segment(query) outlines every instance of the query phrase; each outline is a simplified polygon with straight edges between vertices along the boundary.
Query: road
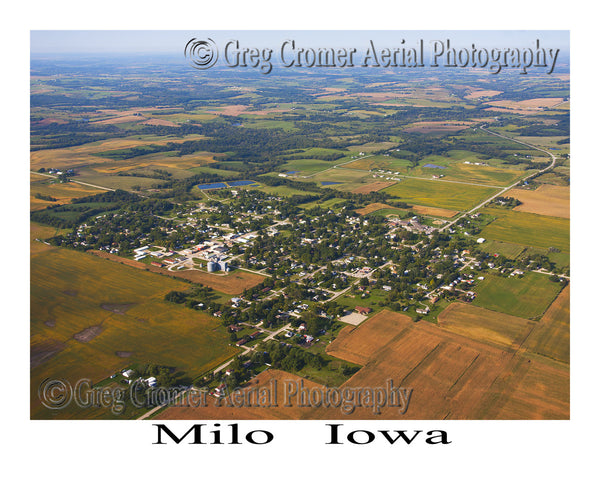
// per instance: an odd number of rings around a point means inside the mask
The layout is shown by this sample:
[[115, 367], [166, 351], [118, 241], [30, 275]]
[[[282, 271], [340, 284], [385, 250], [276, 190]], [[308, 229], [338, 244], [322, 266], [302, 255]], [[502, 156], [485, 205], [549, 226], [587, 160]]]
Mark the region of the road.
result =
[[550, 156], [553, 162], [547, 167], [539, 171], [535, 171], [530, 175], [521, 179], [510, 186], [504, 188], [478, 205], [442, 227], [438, 230], [443, 231], [451, 226], [455, 224], [466, 216], [470, 215], [490, 202], [497, 197], [500, 196], [511, 189], [515, 187], [520, 183], [529, 179], [534, 176], [552, 169], [555, 165], [556, 161], [556, 157], [550, 152], [538, 147], [507, 136], [496, 133], [486, 129], [482, 126], [480, 129], [490, 134], [524, 145], [528, 147], [542, 152]]
[[[70, 177], [70, 182], [77, 183], [82, 185], [100, 189], [111, 191], [115, 191], [116, 190], [110, 188], [97, 185], [84, 182], [76, 180], [71, 179]], [[55, 179], [58, 179], [58, 177], [53, 175], [42, 173], [40, 172], [30, 171], [30, 173]]]

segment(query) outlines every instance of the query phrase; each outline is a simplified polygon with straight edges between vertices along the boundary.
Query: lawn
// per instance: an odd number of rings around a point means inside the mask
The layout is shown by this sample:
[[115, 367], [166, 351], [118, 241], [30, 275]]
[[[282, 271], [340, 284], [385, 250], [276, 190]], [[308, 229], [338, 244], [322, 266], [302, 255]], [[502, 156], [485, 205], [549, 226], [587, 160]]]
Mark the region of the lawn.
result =
[[489, 273], [485, 274], [485, 279], [474, 289], [477, 294], [473, 304], [477, 306], [523, 318], [536, 319], [541, 316], [556, 297], [562, 288], [564, 284], [556, 282], [551, 282], [548, 275], [529, 272], [521, 278], [511, 277], [502, 277]]

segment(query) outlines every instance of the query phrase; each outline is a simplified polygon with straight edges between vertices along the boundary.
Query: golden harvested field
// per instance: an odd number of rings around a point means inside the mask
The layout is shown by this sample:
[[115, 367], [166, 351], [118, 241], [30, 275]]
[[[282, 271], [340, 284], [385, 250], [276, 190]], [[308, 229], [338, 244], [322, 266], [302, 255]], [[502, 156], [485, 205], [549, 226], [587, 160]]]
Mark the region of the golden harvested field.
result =
[[459, 212], [455, 210], [451, 210], [442, 208], [421, 206], [422, 205], [413, 205], [412, 210], [417, 214], [434, 216], [436, 217], [451, 218], [458, 214]]
[[545, 184], [539, 187], [535, 190], [526, 190], [515, 188], [506, 193], [506, 196], [516, 198], [523, 203], [513, 209], [516, 211], [520, 211], [563, 218], [570, 218], [570, 187]]
[[73, 168], [79, 165], [86, 165], [104, 163], [107, 159], [90, 154], [149, 145], [165, 145], [170, 142], [175, 143], [181, 143], [186, 141], [197, 140], [204, 138], [202, 135], [193, 134], [182, 137], [169, 137], [135, 136], [117, 139], [104, 140], [73, 147], [33, 151], [30, 155], [30, 168], [35, 171], [41, 167], [50, 168], [59, 168], [66, 167]]
[[138, 269], [146, 270], [163, 275], [187, 280], [207, 286], [224, 293], [232, 295], [237, 295], [243, 292], [244, 289], [253, 287], [263, 282], [265, 278], [264, 276], [244, 271], [236, 270], [226, 274], [211, 274], [207, 272], [196, 270], [170, 271], [165, 268], [157, 267], [138, 262], [134, 260], [124, 258], [102, 251], [91, 251], [94, 255]]
[[501, 346], [519, 346], [531, 331], [535, 323], [521, 318], [486, 309], [469, 304], [457, 302], [449, 305], [438, 315], [438, 323], [443, 328], [478, 341], [495, 344]]
[[377, 354], [382, 348], [413, 323], [409, 316], [384, 310], [357, 326], [359, 327], [348, 326], [342, 329], [339, 335], [334, 342], [327, 346], [327, 353], [341, 359], [361, 365], [366, 365], [373, 355]]
[[180, 156], [167, 156], [163, 153], [150, 154], [137, 157], [132, 160], [124, 160], [120, 161], [115, 165], [113, 161], [108, 161], [105, 163], [96, 165], [91, 168], [94, 172], [108, 174], [112, 174], [149, 167], [157, 168], [162, 167], [184, 170], [196, 167], [206, 166], [217, 161], [212, 157], [218, 157], [223, 155], [221, 154], [206, 152], [196, 152], [198, 153]]
[[221, 114], [229, 116], [238, 116], [244, 114], [251, 115], [264, 116], [275, 113], [284, 113], [290, 111], [289, 109], [275, 108], [266, 109], [262, 110], [249, 110], [250, 107], [247, 105], [229, 105], [225, 106], [219, 107], [212, 109], [207, 109], [206, 113]]
[[193, 377], [219, 365], [237, 351], [229, 345], [229, 337], [219, 326], [219, 321], [213, 317], [191, 309], [164, 301], [164, 295], [172, 290], [184, 291], [189, 286], [177, 280], [134, 269], [80, 252], [56, 247], [37, 252], [31, 258], [31, 310], [30, 331], [31, 365], [31, 414], [33, 418], [64, 418], [94, 415], [93, 409], [83, 412], [75, 407], [59, 411], [49, 411], [41, 405], [37, 396], [37, 388], [45, 378], [65, 379], [73, 384], [81, 378], [97, 382], [130, 365], [152, 363], [174, 367]]
[[124, 123], [133, 122], [139, 122], [144, 121], [149, 119], [143, 116], [130, 114], [132, 115], [125, 115], [103, 120], [96, 121], [91, 123], [103, 125], [108, 125]]
[[498, 107], [504, 109], [516, 110], [518, 113], [532, 111], [540, 111], [544, 108], [549, 108], [559, 104], [564, 100], [561, 98], [536, 98], [534, 99], [530, 99], [519, 101], [503, 100], [487, 102], [486, 104], [494, 107]]
[[528, 350], [564, 363], [568, 364], [570, 360], [570, 285], [567, 285], [547, 310], [536, 326], [526, 343]]
[[542, 420], [553, 419], [568, 419], [570, 415], [569, 366], [539, 357], [530, 357], [526, 355], [517, 356], [505, 373], [495, 384], [481, 410], [486, 419], [538, 419]]
[[355, 211], [361, 215], [366, 215], [381, 209], [388, 208], [396, 208], [382, 203], [372, 203], [360, 209], [358, 209]]
[[[65, 183], [57, 183], [49, 184], [47, 180], [52, 180], [47, 177], [31, 174], [30, 193], [30, 211], [45, 209], [48, 206], [69, 203], [72, 199], [102, 193], [104, 190], [78, 184], [73, 182]], [[35, 198], [35, 194], [49, 195], [57, 200], [56, 202]]]
[[[335, 341], [328, 346], [327, 353], [366, 366], [340, 387], [379, 386], [391, 378], [395, 384], [414, 389], [407, 414], [401, 415], [396, 407], [386, 407], [379, 418], [432, 419], [492, 419], [569, 418], [569, 377], [564, 365], [511, 346], [497, 346], [472, 339], [424, 321], [414, 323], [405, 315], [384, 310], [355, 328], [346, 326]], [[349, 418], [356, 419], [374, 418], [370, 408], [358, 408]], [[331, 413], [322, 409], [315, 412], [315, 419], [331, 418]], [[501, 325], [488, 326], [493, 336]], [[529, 406], [530, 410], [519, 407], [525, 403]], [[512, 333], [519, 337], [522, 332]], [[486, 335], [482, 330], [478, 335]]]
[[387, 181], [381, 182], [374, 182], [363, 185], [353, 190], [352, 193], [361, 193], [365, 194], [378, 191], [393, 185], [398, 182], [392, 181]]

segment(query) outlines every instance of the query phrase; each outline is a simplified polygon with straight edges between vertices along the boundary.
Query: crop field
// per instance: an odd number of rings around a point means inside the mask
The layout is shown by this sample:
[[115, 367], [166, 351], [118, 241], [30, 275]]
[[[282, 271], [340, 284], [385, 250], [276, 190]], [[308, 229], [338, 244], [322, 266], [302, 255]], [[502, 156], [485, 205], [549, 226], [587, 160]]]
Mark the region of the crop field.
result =
[[340, 184], [329, 183], [330, 188], [343, 191], [352, 191], [359, 187], [373, 182], [375, 180], [367, 172], [347, 169], [342, 167], [338, 168], [334, 168], [325, 172], [318, 173], [310, 177], [307, 181], [316, 182], [322, 185], [322, 182], [334, 182]]
[[480, 236], [488, 239], [548, 249], [550, 247], [558, 248], [561, 252], [569, 252], [570, 248], [569, 236], [570, 232], [570, 220], [561, 218], [545, 216], [529, 213], [490, 207], [486, 207], [480, 211], [485, 214], [493, 215], [496, 219], [482, 229]]
[[391, 208], [395, 208], [394, 207], [381, 203], [372, 203], [360, 209], [358, 209], [355, 211], [361, 215], [367, 215], [374, 212], [378, 210]]
[[[384, 310], [356, 327], [346, 326], [327, 350], [330, 354], [365, 366], [341, 387], [384, 386], [389, 379], [394, 379], [394, 385], [413, 389], [409, 406], [406, 414], [401, 414], [397, 407], [386, 406], [377, 418], [392, 419], [493, 419], [569, 418], [569, 385], [568, 370], [561, 364], [506, 346], [496, 346], [462, 336], [427, 322], [414, 323], [404, 315]], [[355, 419], [375, 418], [369, 407], [358, 407], [354, 413], [346, 418]], [[310, 418], [343, 418], [336, 412], [321, 409], [310, 414]], [[531, 399], [529, 410], [519, 407], [527, 397]], [[536, 392], [534, 380], [539, 383]], [[494, 329], [503, 328], [499, 323]]]
[[562, 102], [563, 98], [533, 98], [535, 99], [530, 99], [519, 101], [504, 100], [487, 102], [487, 104], [497, 107], [501, 107], [510, 109], [527, 110], [540, 110], [543, 108], [550, 108]]
[[393, 340], [395, 336], [403, 332], [412, 322], [409, 316], [384, 310], [358, 325], [357, 327], [349, 326], [343, 328], [334, 342], [329, 345], [326, 350], [328, 354], [359, 365], [366, 365], [371, 357], [381, 350], [387, 343]]
[[409, 160], [382, 155], [376, 155], [358, 159], [346, 165], [346, 168], [349, 168], [368, 171], [373, 170], [380, 169], [393, 172], [408, 172], [412, 164]]
[[186, 141], [197, 140], [204, 138], [204, 136], [194, 134], [183, 136], [152, 136], [148, 135], [140, 136], [133, 136], [115, 139], [103, 140], [72, 147], [33, 151], [30, 155], [30, 168], [35, 171], [41, 167], [48, 168], [74, 168], [81, 165], [88, 165], [106, 162], [106, 159], [92, 154], [143, 146], [148, 145], [165, 145], [170, 142], [175, 143], [181, 143]]
[[523, 203], [514, 208], [515, 211], [519, 211], [564, 218], [570, 218], [570, 188], [546, 184], [539, 186], [535, 191], [515, 188], [507, 192], [506, 196], [516, 198]]
[[[446, 169], [434, 169], [423, 166], [431, 163], [432, 159], [425, 162], [420, 162], [423, 164], [411, 170], [410, 175], [425, 177], [430, 177], [433, 175], [444, 175], [444, 180], [454, 180], [468, 183], [481, 184], [493, 186], [505, 186], [515, 182], [521, 177], [525, 176], [525, 172], [520, 170], [500, 168], [489, 165], [482, 165], [466, 164], [462, 162], [448, 162]], [[433, 159], [433, 164], [441, 163], [439, 160]]]
[[[188, 285], [177, 280], [134, 269], [75, 251], [58, 248], [53, 248], [31, 258], [31, 378], [32, 392], [36, 392], [40, 382], [51, 374], [52, 378], [61, 378], [73, 382], [84, 377], [96, 382], [129, 365], [151, 363], [174, 367], [192, 377], [216, 366], [234, 353], [235, 349], [228, 347], [229, 340], [226, 334], [217, 328], [218, 321], [202, 313], [164, 301], [164, 295], [172, 290], [186, 290]], [[32, 418], [47, 418], [49, 413], [32, 394]], [[83, 413], [64, 410], [59, 415], [75, 414], [79, 417]]]
[[406, 179], [393, 186], [384, 189], [383, 192], [392, 195], [405, 202], [419, 205], [443, 208], [453, 210], [468, 210], [495, 193], [496, 189], [489, 187], [485, 187], [429, 180]]
[[546, 311], [527, 340], [526, 345], [528, 350], [552, 359], [568, 364], [570, 360], [570, 285], [567, 285], [551, 305]]
[[121, 257], [102, 251], [93, 251], [94, 255], [138, 269], [146, 270], [166, 276], [187, 280], [207, 286], [229, 295], [236, 295], [242, 293], [244, 289], [256, 286], [264, 281], [264, 276], [240, 270], [235, 270], [226, 274], [216, 274], [198, 270], [192, 270], [170, 271], [165, 268], [157, 267]]
[[297, 176], [303, 176], [315, 174], [331, 168], [340, 163], [348, 162], [348, 158], [342, 158], [334, 161], [330, 161], [307, 158], [300, 158], [291, 160], [282, 165], [281, 169], [283, 173], [290, 171], [298, 171]]
[[535, 324], [521, 318], [493, 311], [465, 303], [456, 302], [450, 304], [438, 317], [438, 323], [441, 327], [469, 338], [486, 343], [490, 342], [502, 346], [518, 345], [524, 340]]
[[515, 357], [508, 371], [498, 380], [480, 408], [480, 414], [486, 418], [493, 419], [568, 419], [570, 414], [569, 366], [561, 363], [552, 361], [543, 357], [524, 354]]
[[354, 193], [358, 193], [367, 194], [372, 192], [376, 192], [385, 188], [393, 185], [397, 183], [396, 181], [388, 181], [382, 182], [378, 181], [374, 181], [374, 182], [362, 185], [351, 192]]
[[[73, 182], [65, 183], [55, 183], [56, 181], [47, 177], [31, 174], [30, 193], [30, 211], [45, 209], [48, 206], [68, 203], [74, 198], [78, 198], [96, 194], [102, 192], [102, 190], [92, 187], [81, 185]], [[48, 196], [56, 199], [56, 202], [37, 198], [35, 197], [36, 194]]]
[[491, 254], [497, 254], [502, 255], [509, 259], [515, 259], [524, 251], [525, 247], [522, 245], [515, 244], [497, 241], [495, 240], [487, 240], [482, 244], [478, 245], [478, 249]]
[[412, 207], [412, 211], [417, 214], [429, 216], [448, 218], [451, 218], [458, 214], [459, 212], [455, 210], [451, 210], [442, 208], [431, 207], [427, 207], [419, 205], [415, 205]]
[[541, 317], [563, 287], [562, 283], [550, 281], [548, 275], [530, 272], [521, 278], [513, 277], [502, 277], [489, 273], [485, 273], [485, 278], [475, 289], [477, 296], [473, 302], [474, 305], [510, 315], [532, 319]]

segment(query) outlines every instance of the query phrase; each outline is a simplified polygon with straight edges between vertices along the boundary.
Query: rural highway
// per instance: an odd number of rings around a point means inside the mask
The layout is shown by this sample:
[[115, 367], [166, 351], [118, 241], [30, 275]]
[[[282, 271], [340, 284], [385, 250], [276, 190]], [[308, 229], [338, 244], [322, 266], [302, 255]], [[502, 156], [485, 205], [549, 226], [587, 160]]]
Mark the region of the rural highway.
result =
[[480, 129], [487, 133], [527, 146], [528, 147], [542, 152], [551, 157], [552, 163], [544, 169], [534, 172], [530, 175], [503, 189], [470, 210], [464, 213], [456, 219], [440, 228], [439, 231], [443, 231], [453, 225], [466, 216], [471, 214], [487, 204], [497, 197], [500, 196], [509, 190], [515, 187], [520, 183], [527, 180], [531, 177], [550, 170], [555, 167], [556, 159], [555, 155], [550, 152], [538, 147], [507, 136], [496, 133], [492, 131], [488, 130], [481, 126]]

